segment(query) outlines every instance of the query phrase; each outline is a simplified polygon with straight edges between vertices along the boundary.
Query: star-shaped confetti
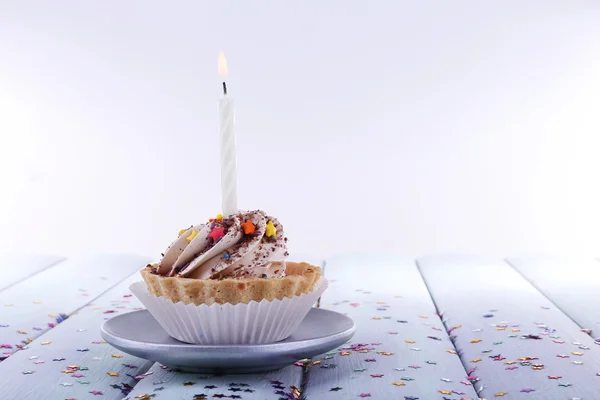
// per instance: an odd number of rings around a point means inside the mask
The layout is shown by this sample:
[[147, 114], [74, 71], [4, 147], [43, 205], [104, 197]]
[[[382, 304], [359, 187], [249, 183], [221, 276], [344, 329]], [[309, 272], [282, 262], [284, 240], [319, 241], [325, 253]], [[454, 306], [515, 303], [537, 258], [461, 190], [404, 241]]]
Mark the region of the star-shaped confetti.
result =
[[107, 372], [108, 375], [112, 377], [118, 377], [119, 375], [118, 373], [114, 372], [110, 371], [112, 372]]
[[384, 376], [384, 374], [371, 374], [370, 376], [373, 378], [380, 378]]
[[371, 397], [371, 394], [369, 393], [361, 393], [359, 396], [362, 398]]
[[340, 387], [334, 387], [329, 390], [335, 392], [342, 390], [342, 388]]
[[96, 395], [103, 395], [103, 392], [101, 391], [93, 390], [88, 392], [91, 394]]
[[397, 381], [395, 381], [391, 383], [395, 386], [405, 386], [407, 385], [403, 382]]
[[498, 392], [494, 394], [494, 397], [503, 397], [509, 393], [507, 392]]
[[561, 387], [569, 387], [574, 386], [570, 383], [559, 383], [558, 386]]
[[111, 357], [114, 358], [123, 358], [123, 356], [118, 354], [111, 354]]
[[535, 389], [529, 388], [523, 388], [525, 389], [521, 389], [520, 392], [527, 393], [529, 393], [535, 391]]

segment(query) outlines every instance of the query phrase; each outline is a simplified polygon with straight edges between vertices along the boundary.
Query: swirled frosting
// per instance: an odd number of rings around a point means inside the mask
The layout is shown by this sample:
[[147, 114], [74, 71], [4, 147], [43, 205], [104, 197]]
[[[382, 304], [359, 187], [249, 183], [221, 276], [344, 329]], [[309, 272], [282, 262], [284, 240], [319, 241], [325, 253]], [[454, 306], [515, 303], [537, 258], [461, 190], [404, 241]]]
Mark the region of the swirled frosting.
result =
[[181, 231], [179, 237], [169, 246], [155, 270], [155, 273], [166, 276], [173, 276], [200, 279], [215, 279], [249, 277], [271, 278], [285, 276], [285, 260], [288, 255], [287, 246], [287, 239], [284, 234], [282, 225], [274, 218], [267, 215], [261, 210], [239, 212], [226, 218], [217, 218], [205, 224], [196, 225]]

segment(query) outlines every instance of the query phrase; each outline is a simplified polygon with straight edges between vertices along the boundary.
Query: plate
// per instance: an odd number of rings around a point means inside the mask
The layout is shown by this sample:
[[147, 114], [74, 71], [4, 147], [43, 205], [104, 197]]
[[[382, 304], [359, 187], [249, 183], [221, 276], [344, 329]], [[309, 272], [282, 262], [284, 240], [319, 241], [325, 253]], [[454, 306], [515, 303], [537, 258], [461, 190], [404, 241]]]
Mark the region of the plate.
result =
[[336, 312], [316, 308], [312, 308], [293, 335], [287, 339], [276, 343], [256, 345], [216, 345], [208, 346], [184, 343], [171, 338], [147, 310], [137, 311], [113, 317], [102, 325], [101, 332], [102, 338], [116, 348], [130, 355], [157, 362], [170, 367], [192, 372], [223, 374], [265, 372], [283, 368], [301, 359], [308, 358], [330, 351], [347, 342], [355, 333], [355, 323], [348, 317]]

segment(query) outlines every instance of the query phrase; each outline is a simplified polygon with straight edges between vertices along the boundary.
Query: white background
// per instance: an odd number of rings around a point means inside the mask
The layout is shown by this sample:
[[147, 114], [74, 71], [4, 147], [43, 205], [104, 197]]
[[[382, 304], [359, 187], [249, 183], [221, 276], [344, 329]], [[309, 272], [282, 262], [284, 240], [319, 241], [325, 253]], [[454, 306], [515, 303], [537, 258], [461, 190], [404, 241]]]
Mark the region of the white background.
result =
[[229, 91], [236, 100], [240, 208], [262, 208], [283, 221], [293, 251], [320, 255], [359, 250], [395, 251], [409, 255], [444, 252], [484, 253], [498, 255], [545, 252], [600, 254], [600, 1], [399, 1], [328, 0], [324, 1], [31, 1], [3, 0], [0, 9], [0, 250], [67, 253], [94, 251], [131, 252], [158, 256], [182, 227], [204, 220], [220, 212], [219, 158], [216, 103], [221, 93], [215, 66], [219, 49], [226, 53], [230, 68]]

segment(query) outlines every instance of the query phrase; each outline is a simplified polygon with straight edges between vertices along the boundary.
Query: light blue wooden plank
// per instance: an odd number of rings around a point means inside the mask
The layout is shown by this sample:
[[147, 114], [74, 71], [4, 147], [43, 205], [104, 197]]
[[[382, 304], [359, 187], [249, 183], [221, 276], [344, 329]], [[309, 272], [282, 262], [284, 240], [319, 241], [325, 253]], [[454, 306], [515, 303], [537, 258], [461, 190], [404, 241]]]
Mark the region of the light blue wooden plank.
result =
[[56, 264], [65, 258], [53, 255], [31, 254], [0, 254], [0, 291], [20, 282]]
[[[284, 397], [297, 389], [301, 389], [303, 377], [303, 368], [299, 366], [290, 366], [275, 372], [260, 374], [223, 376], [219, 377], [178, 372], [165, 369], [158, 364], [154, 364], [150, 370], [153, 379], [145, 379], [139, 382], [127, 399], [134, 400], [137, 396], [150, 395], [155, 395], [157, 399], [193, 399], [195, 394], [205, 394], [209, 400], [215, 395], [236, 396], [242, 397], [224, 397], [228, 398], [240, 398], [244, 400], [260, 400], [271, 399], [276, 400], [280, 398], [293, 399], [293, 397]], [[322, 261], [312, 257], [296, 256], [292, 255], [289, 260], [309, 262], [314, 265], [323, 265]]]
[[[490, 399], [496, 396], [502, 398], [536, 400], [581, 398], [586, 399], [597, 399], [600, 388], [600, 379], [596, 374], [600, 369], [600, 346], [594, 345], [592, 339], [580, 330], [578, 326], [504, 261], [479, 257], [437, 256], [419, 259], [418, 263], [426, 282], [439, 310], [443, 311], [447, 326], [461, 326], [453, 331], [456, 336], [456, 345], [462, 352], [462, 357], [467, 366], [477, 368], [472, 375], [481, 378], [476, 387], [481, 390], [480, 396]], [[518, 359], [524, 357], [536, 358], [523, 364]]]
[[[129, 284], [142, 280], [138, 272], [134, 274], [95, 300], [94, 304], [86, 306], [74, 315], [30, 344], [28, 349], [16, 353], [0, 364], [0, 398], [48, 400], [74, 398], [79, 400], [97, 398], [108, 400], [113, 399], [121, 399], [128, 394], [127, 385], [133, 386], [141, 379], [153, 380], [152, 376], [143, 376], [153, 363], [123, 353], [113, 348], [102, 340], [99, 328], [104, 321], [116, 315], [142, 308], [141, 304], [128, 290]], [[70, 366], [77, 366], [81, 369], [67, 373]], [[102, 392], [102, 396], [89, 393], [92, 391]], [[115, 373], [119, 376], [112, 376], [108, 373]]]
[[0, 344], [5, 347], [0, 352], [12, 353], [20, 346], [39, 336], [53, 325], [61, 313], [70, 314], [76, 311], [148, 263], [149, 259], [144, 257], [128, 255], [97, 255], [66, 260], [49, 269], [43, 271], [20, 283], [0, 292]]
[[476, 393], [470, 383], [463, 384], [466, 373], [440, 320], [414, 260], [381, 254], [337, 256], [326, 260], [326, 269], [332, 283], [321, 299], [321, 307], [331, 309], [351, 316], [357, 325], [356, 335], [349, 344], [332, 353], [322, 355], [308, 370], [309, 381], [305, 393], [308, 399], [358, 399], [361, 395], [376, 399], [443, 399], [476, 398]]
[[524, 276], [528, 281], [547, 297], [559, 308], [576, 322], [581, 328], [591, 330], [590, 334], [596, 337], [600, 336], [600, 298], [599, 294], [600, 282], [600, 264], [597, 260], [568, 257], [521, 257], [507, 259], [508, 263]]

